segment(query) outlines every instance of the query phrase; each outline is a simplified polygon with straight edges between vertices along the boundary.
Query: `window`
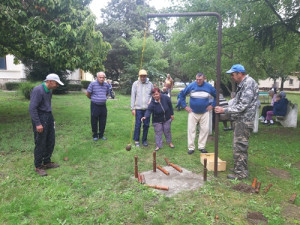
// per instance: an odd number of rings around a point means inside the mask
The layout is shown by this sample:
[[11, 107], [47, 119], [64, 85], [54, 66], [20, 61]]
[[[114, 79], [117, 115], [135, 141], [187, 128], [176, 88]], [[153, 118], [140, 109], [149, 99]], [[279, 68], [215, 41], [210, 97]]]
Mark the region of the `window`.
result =
[[292, 86], [293, 86], [293, 79], [289, 79], [289, 85]]
[[0, 69], [4, 70], [8, 69], [6, 67], [6, 57], [0, 57]]

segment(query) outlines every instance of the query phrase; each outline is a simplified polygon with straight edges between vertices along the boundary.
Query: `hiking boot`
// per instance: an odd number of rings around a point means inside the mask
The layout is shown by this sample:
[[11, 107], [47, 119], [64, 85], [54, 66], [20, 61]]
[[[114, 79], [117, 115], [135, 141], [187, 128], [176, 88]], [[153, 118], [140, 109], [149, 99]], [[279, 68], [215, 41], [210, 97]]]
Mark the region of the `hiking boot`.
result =
[[94, 137], [93, 140], [94, 141], [98, 141], [98, 137]]
[[205, 153], [209, 153], [204, 149], [199, 149], [200, 152]]
[[194, 150], [188, 150], [188, 154], [190, 154], [190, 155], [194, 153]]
[[47, 174], [45, 170], [41, 167], [37, 168], [35, 168], [35, 172], [41, 176], [47, 176]]
[[107, 140], [107, 138], [103, 136], [104, 137], [99, 138], [102, 140]]
[[44, 165], [43, 166], [44, 169], [49, 169], [56, 168], [60, 167], [60, 165], [53, 162], [49, 162], [51, 163], [48, 163]]
[[245, 179], [235, 174], [228, 174], [227, 177], [228, 179], [235, 180], [235, 179], [240, 180]]

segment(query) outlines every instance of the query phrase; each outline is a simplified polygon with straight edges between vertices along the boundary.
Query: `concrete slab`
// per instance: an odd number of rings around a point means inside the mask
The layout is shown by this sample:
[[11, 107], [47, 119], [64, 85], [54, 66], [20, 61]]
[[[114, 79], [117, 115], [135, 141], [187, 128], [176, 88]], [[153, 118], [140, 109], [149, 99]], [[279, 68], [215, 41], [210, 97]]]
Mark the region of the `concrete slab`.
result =
[[145, 177], [145, 180], [146, 184], [152, 185], [163, 186], [168, 186], [169, 190], [168, 191], [153, 189], [154, 190], [169, 197], [170, 197], [182, 191], [186, 191], [193, 190], [197, 189], [204, 185], [203, 176], [199, 174], [196, 174], [186, 169], [181, 167], [178, 165], [182, 170], [182, 173], [179, 172], [172, 167], [170, 166], [161, 167], [166, 170], [171, 174], [167, 175], [165, 174], [161, 171], [157, 169], [156, 168], [156, 172], [151, 171], [141, 172]]

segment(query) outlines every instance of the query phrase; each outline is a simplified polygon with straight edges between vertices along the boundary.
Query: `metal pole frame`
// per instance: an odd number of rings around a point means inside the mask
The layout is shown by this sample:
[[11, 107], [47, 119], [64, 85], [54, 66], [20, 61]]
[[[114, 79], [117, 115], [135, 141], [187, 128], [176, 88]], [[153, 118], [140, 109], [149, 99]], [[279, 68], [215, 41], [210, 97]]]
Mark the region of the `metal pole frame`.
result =
[[[221, 15], [215, 12], [189, 12], [187, 13], [169, 13], [151, 14], [147, 14], [147, 19], [151, 18], [160, 17], [190, 17], [209, 16], [213, 16], [217, 17], [218, 21], [218, 50], [217, 57], [216, 76], [217, 74], [216, 81], [216, 105], [219, 105], [219, 92], [220, 88], [221, 70], [221, 52], [222, 32], [222, 22]], [[215, 145], [214, 166], [214, 176], [217, 177], [218, 171], [218, 147], [219, 127], [219, 114], [215, 114]]]

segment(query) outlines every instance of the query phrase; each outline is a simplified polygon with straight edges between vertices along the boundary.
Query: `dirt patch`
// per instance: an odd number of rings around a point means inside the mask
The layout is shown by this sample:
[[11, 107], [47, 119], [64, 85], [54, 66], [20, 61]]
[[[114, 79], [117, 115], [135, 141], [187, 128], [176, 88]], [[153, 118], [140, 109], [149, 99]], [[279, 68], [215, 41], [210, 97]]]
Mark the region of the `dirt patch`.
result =
[[263, 216], [263, 214], [259, 212], [248, 212], [247, 217], [248, 222], [251, 224], [267, 224], [268, 222], [267, 218]]
[[295, 163], [292, 165], [292, 166], [300, 170], [300, 161]]
[[270, 168], [269, 171], [274, 175], [277, 177], [284, 179], [290, 179], [291, 177], [290, 173], [284, 170], [282, 170], [274, 168]]
[[179, 192], [184, 191], [194, 190], [199, 188], [204, 185], [203, 176], [199, 174], [196, 174], [186, 169], [181, 167], [178, 165], [182, 170], [182, 173], [179, 172], [172, 167], [170, 166], [166, 166], [162, 168], [169, 172], [169, 175], [164, 174], [164, 173], [157, 169], [156, 172], [150, 171], [143, 172], [141, 173], [145, 178], [146, 184], [151, 185], [163, 186], [167, 186], [169, 189], [168, 191], [153, 189], [160, 193], [170, 197], [174, 195]]
[[237, 191], [248, 193], [255, 193], [255, 189], [251, 186], [244, 183], [240, 183], [236, 185], [231, 188]]
[[300, 207], [292, 204], [287, 204], [283, 206], [283, 214], [286, 219], [291, 222], [294, 222], [292, 221], [296, 220], [300, 221]]

